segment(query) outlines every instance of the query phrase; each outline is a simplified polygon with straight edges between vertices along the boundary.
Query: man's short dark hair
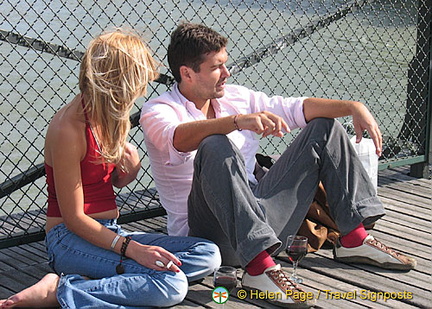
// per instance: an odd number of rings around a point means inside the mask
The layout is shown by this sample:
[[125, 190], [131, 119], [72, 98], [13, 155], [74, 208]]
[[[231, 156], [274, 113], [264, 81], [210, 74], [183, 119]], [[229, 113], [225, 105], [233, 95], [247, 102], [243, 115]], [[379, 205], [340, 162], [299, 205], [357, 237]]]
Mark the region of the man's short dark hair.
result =
[[228, 39], [205, 25], [188, 23], [181, 23], [171, 35], [171, 40], [168, 49], [168, 62], [173, 75], [177, 82], [181, 82], [180, 67], [184, 65], [191, 68], [196, 72], [199, 72], [200, 65], [204, 62], [204, 55], [205, 55], [211, 52], [218, 52], [227, 45]]

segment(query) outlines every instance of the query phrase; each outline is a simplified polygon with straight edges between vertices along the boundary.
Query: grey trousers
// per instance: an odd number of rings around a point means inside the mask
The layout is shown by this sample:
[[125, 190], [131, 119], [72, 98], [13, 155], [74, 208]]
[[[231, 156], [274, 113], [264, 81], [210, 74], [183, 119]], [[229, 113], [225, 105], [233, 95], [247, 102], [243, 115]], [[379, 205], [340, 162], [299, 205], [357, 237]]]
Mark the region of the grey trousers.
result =
[[366, 225], [373, 223], [384, 215], [384, 209], [366, 172], [358, 158], [345, 131], [336, 119], [318, 118], [309, 123], [270, 169], [257, 185], [251, 185], [248, 180], [243, 157], [239, 151], [225, 135], [212, 135], [203, 140], [198, 149], [194, 164], [194, 174], [192, 186], [188, 201], [188, 221], [191, 235], [206, 238], [216, 243], [221, 250], [224, 265], [237, 265], [246, 266], [256, 255], [265, 250], [272, 254], [276, 254], [285, 249], [287, 236], [296, 233], [307, 213], [320, 181], [326, 189], [331, 214], [342, 234], [347, 234], [362, 222]]

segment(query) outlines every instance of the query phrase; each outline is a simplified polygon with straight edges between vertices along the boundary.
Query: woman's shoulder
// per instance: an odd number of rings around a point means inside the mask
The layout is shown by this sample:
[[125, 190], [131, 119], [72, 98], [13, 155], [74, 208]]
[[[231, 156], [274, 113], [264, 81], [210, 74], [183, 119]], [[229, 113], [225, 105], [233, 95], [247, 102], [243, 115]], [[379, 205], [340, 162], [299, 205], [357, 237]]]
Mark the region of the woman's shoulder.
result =
[[69, 106], [65, 106], [56, 113], [52, 119], [48, 127], [47, 135], [51, 135], [55, 138], [62, 139], [71, 139], [78, 138], [85, 128], [85, 121], [75, 113], [70, 110], [74, 107]]
[[72, 102], [59, 110], [52, 119], [48, 127], [45, 139], [45, 150], [50, 149], [53, 147], [57, 148], [61, 147], [65, 147], [70, 149], [72, 145], [80, 148], [84, 146], [84, 153], [86, 144], [85, 135], [85, 120], [84, 116], [77, 112], [77, 110]]

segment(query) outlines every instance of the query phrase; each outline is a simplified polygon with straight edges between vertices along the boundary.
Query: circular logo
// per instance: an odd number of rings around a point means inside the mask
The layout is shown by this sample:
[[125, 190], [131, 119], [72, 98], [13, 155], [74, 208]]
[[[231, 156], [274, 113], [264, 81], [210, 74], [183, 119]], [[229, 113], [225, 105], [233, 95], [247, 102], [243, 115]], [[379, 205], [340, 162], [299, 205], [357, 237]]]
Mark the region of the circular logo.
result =
[[216, 287], [212, 292], [212, 298], [215, 303], [219, 304], [223, 304], [228, 301], [229, 297], [229, 293], [227, 289], [224, 287]]

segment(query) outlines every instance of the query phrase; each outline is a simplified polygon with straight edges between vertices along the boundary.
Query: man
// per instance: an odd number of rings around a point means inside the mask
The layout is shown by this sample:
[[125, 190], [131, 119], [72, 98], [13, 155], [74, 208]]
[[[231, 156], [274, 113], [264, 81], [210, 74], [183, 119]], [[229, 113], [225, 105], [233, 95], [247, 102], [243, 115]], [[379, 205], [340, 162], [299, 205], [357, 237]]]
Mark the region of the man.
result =
[[[223, 264], [240, 264], [246, 270], [242, 280], [243, 287], [285, 294], [286, 289], [298, 289], [270, 256], [285, 248], [287, 236], [296, 233], [308, 210], [320, 180], [328, 190], [327, 195], [331, 213], [343, 236], [334, 252], [336, 259], [341, 261], [367, 263], [390, 269], [411, 269], [416, 265], [414, 260], [394, 251], [367, 234], [363, 225], [371, 224], [384, 215], [384, 209], [342, 126], [333, 118], [352, 115], [358, 142], [364, 129], [368, 131], [375, 144], [377, 155], [381, 153], [382, 142], [381, 133], [375, 120], [366, 107], [358, 102], [301, 97], [297, 98], [269, 97], [262, 93], [226, 83], [230, 74], [225, 65], [227, 61], [227, 39], [206, 26], [187, 23], [183, 23], [172, 33], [168, 53], [168, 61], [176, 82], [172, 90], [144, 104], [140, 119], [153, 173], [162, 204], [168, 212], [168, 232], [172, 235], [193, 235], [210, 239], [219, 245], [223, 256]], [[296, 128], [303, 128], [299, 135], [262, 179], [258, 182], [254, 176], [255, 154], [259, 147], [259, 134], [263, 137], [271, 135], [280, 137]], [[298, 308], [311, 306], [311, 303], [288, 298], [276, 301], [279, 305]]]

